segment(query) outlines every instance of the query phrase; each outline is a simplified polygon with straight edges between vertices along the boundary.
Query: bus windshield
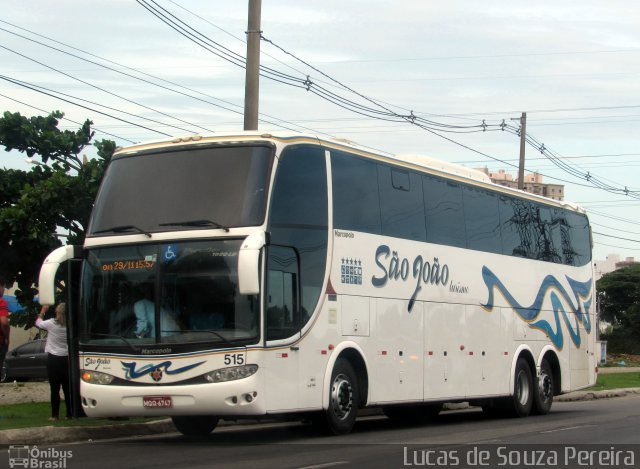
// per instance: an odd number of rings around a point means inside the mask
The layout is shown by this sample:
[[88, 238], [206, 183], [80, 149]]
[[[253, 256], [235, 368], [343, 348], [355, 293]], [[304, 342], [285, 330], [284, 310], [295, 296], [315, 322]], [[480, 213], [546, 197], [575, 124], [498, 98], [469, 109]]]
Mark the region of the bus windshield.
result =
[[195, 349], [205, 347], [225, 347], [256, 343], [259, 335], [259, 305], [257, 296], [239, 295], [237, 283], [237, 258], [241, 240], [210, 240], [206, 241], [135, 245], [90, 249], [84, 266], [82, 288], [82, 313], [79, 319], [79, 337], [81, 345], [105, 345], [135, 353], [139, 347], [157, 344], [181, 344]]
[[117, 156], [111, 161], [98, 194], [88, 232], [90, 236], [108, 236], [125, 233], [145, 233], [203, 228], [223, 228], [260, 225], [264, 219], [267, 191], [273, 152], [271, 146], [245, 145], [239, 146], [210, 146], [199, 148], [140, 152], [134, 155]]

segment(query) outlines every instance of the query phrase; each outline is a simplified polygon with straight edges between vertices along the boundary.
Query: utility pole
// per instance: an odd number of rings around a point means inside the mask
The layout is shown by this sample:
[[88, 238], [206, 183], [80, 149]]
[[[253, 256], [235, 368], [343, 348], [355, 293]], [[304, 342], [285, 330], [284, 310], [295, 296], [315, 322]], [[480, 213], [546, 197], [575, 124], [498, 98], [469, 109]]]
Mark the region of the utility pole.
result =
[[244, 130], [258, 130], [259, 88], [260, 47], [261, 33], [261, 0], [249, 0], [248, 9], [247, 50], [246, 68], [245, 91], [244, 124]]
[[525, 158], [526, 136], [526, 112], [523, 112], [520, 121], [520, 153], [519, 158], [518, 181], [518, 189], [524, 190], [524, 178]]

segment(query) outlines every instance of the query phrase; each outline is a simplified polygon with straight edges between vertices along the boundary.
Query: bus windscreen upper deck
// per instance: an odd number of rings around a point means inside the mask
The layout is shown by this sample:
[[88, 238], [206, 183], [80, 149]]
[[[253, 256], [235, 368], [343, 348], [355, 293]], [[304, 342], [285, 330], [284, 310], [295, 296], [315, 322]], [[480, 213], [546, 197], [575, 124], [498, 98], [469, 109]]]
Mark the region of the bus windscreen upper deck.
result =
[[101, 236], [125, 233], [130, 234], [137, 232], [147, 233], [173, 231], [197, 228], [223, 228], [260, 225], [264, 220], [270, 172], [274, 151], [269, 145], [250, 145], [245, 144], [183, 149], [157, 149], [131, 155], [116, 156], [110, 163], [97, 197], [88, 232], [89, 236]]

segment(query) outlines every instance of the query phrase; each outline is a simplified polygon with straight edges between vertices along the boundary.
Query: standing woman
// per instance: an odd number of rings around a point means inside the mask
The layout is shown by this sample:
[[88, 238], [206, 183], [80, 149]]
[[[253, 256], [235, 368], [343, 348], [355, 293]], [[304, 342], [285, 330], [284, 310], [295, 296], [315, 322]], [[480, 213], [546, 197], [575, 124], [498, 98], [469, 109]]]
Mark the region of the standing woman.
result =
[[50, 421], [58, 420], [59, 416], [60, 398], [60, 387], [62, 387], [65, 401], [67, 418], [71, 418], [71, 410], [69, 380], [67, 334], [65, 316], [66, 303], [60, 303], [55, 310], [55, 318], [46, 320], [42, 319], [49, 306], [43, 306], [36, 320], [35, 326], [48, 332], [46, 341], [45, 350], [47, 354], [47, 369], [50, 386], [52, 415]]

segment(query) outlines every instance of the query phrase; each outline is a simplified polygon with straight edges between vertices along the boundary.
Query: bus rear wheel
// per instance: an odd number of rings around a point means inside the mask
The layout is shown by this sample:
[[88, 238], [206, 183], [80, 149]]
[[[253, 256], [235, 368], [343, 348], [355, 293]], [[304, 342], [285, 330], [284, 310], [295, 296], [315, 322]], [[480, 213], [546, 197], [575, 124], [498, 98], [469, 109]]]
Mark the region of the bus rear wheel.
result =
[[179, 432], [188, 437], [200, 437], [209, 435], [214, 430], [218, 423], [219, 419], [213, 416], [176, 416], [172, 418], [172, 422]]
[[323, 433], [333, 435], [338, 435], [350, 433], [354, 426], [358, 411], [359, 395], [359, 389], [356, 374], [350, 362], [340, 357], [336, 362], [332, 372], [329, 391], [329, 405], [327, 409], [313, 419], [314, 425]]
[[532, 371], [527, 361], [523, 358], [519, 358], [516, 364], [514, 383], [514, 390], [509, 403], [508, 409], [510, 414], [515, 417], [525, 417], [529, 415], [532, 409], [534, 397], [534, 384]]
[[540, 373], [535, 381], [536, 383], [534, 391], [533, 413], [540, 415], [545, 415], [549, 413], [553, 402], [554, 394], [554, 387], [553, 374], [549, 362], [544, 358], [540, 367]]

